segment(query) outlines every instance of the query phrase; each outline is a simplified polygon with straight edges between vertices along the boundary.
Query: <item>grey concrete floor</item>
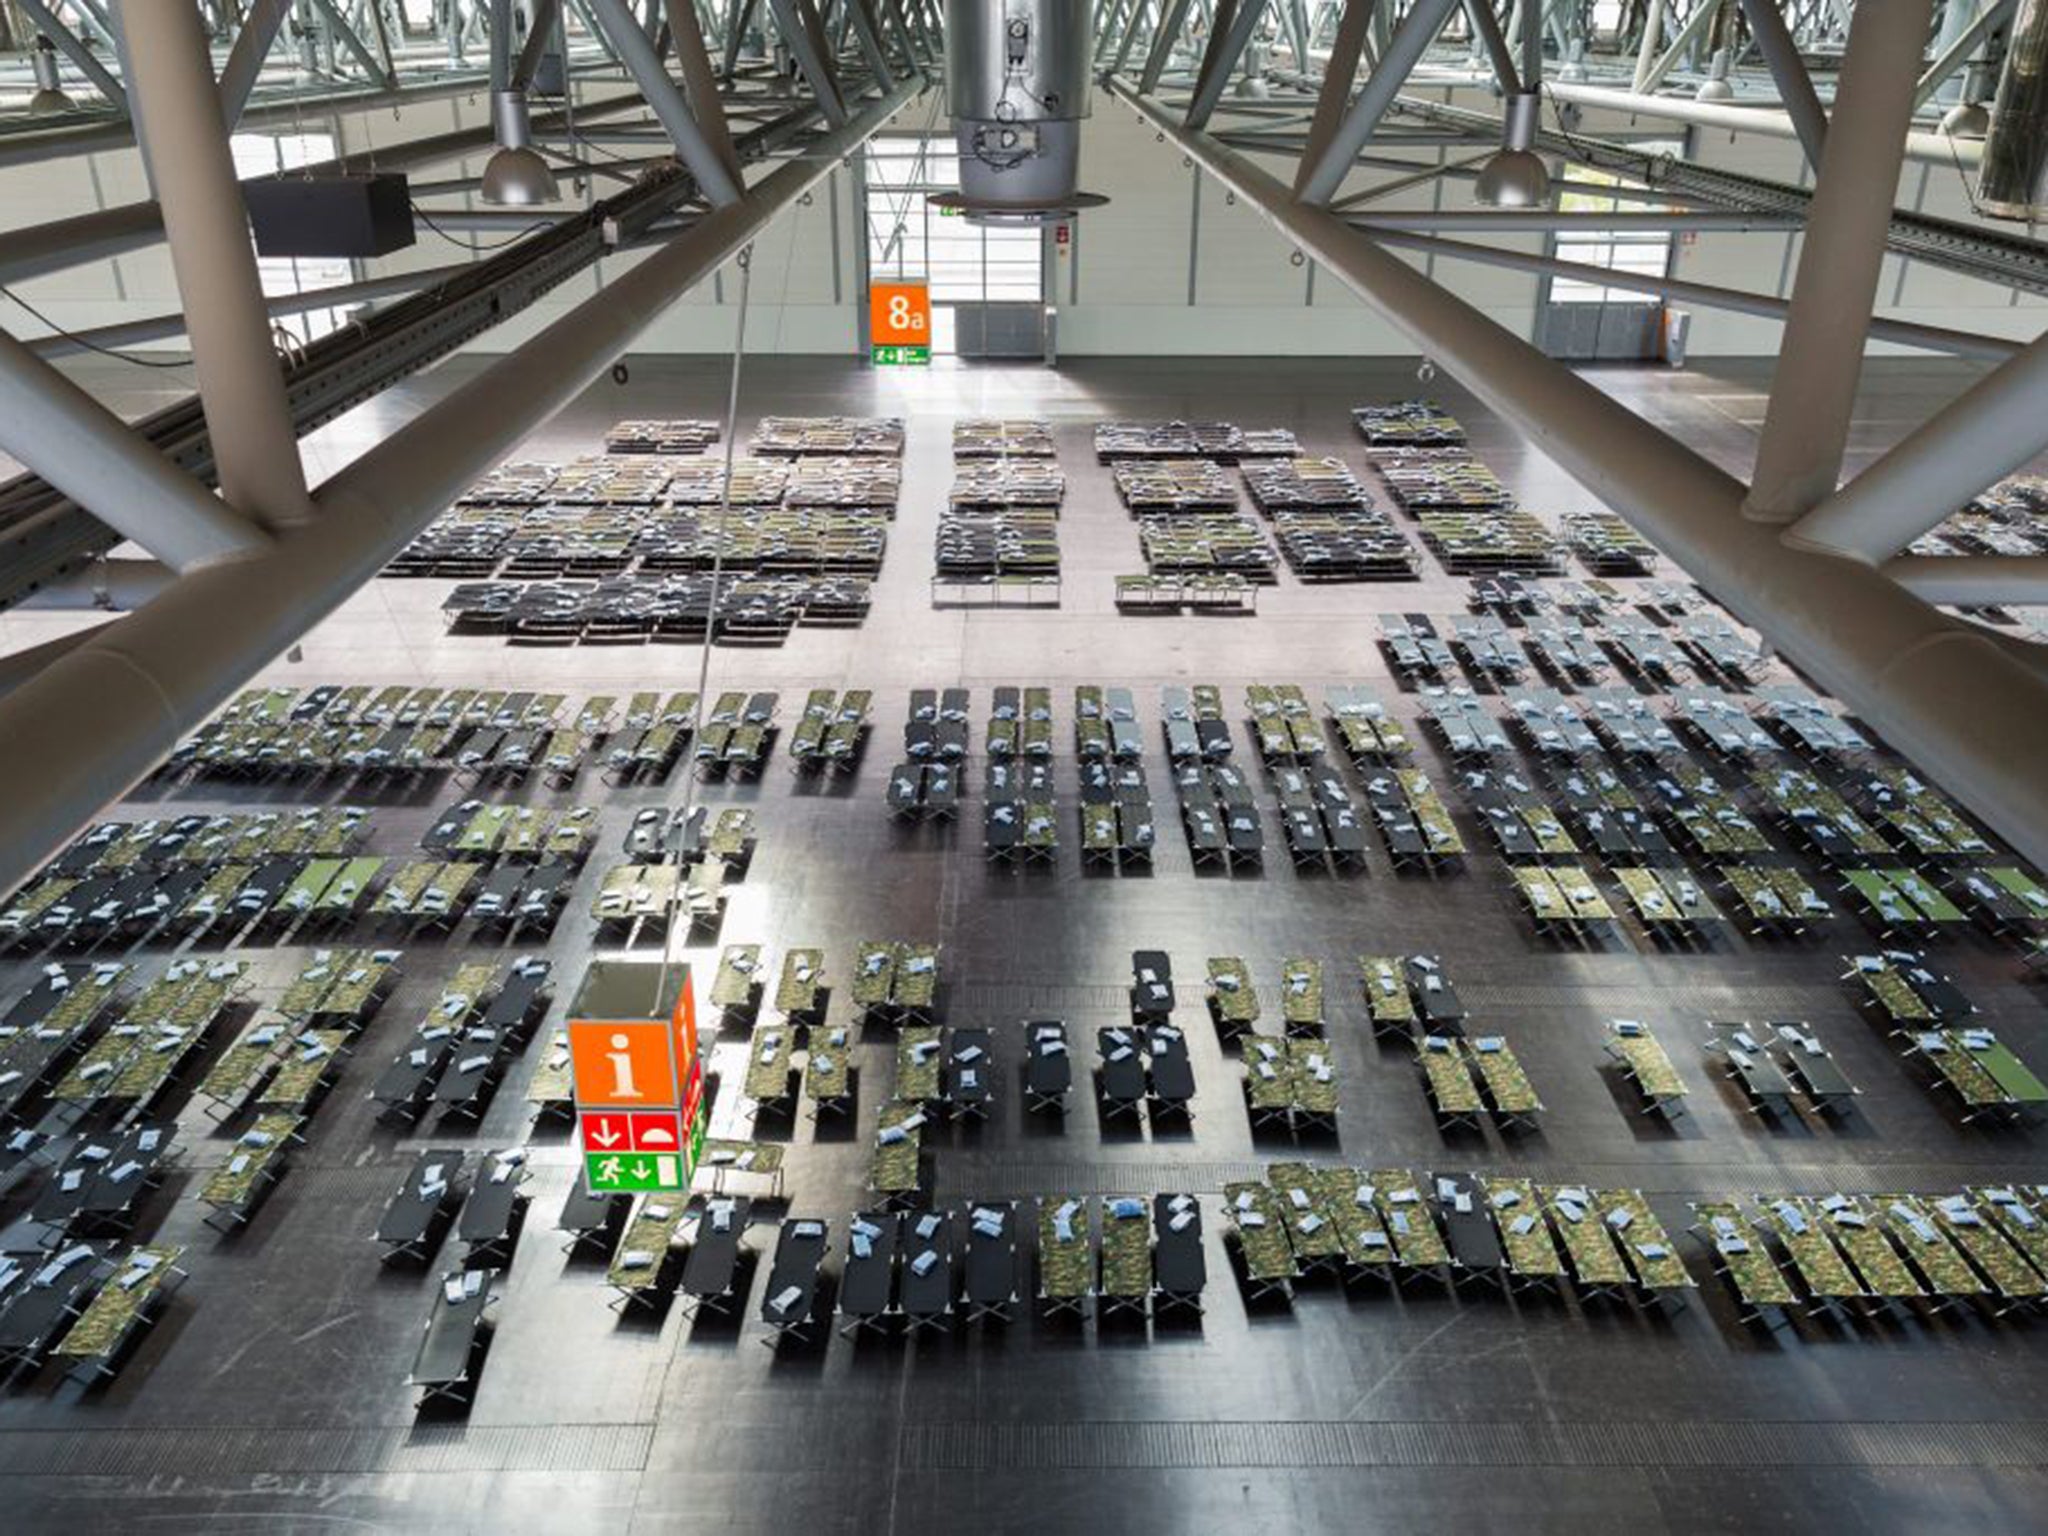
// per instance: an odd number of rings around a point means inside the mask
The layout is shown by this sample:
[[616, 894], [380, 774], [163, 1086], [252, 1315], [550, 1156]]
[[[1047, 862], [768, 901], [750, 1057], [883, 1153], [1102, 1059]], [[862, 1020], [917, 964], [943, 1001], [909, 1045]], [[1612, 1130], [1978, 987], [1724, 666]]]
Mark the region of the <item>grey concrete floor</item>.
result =
[[[535, 1190], [478, 1399], [466, 1419], [416, 1418], [405, 1382], [432, 1280], [381, 1268], [369, 1232], [414, 1154], [451, 1132], [378, 1127], [362, 1094], [451, 970], [484, 950], [465, 931], [408, 949], [405, 981], [369, 1029], [289, 1177], [244, 1233], [218, 1240], [191, 1197], [227, 1139], [187, 1112], [182, 1168], [146, 1208], [142, 1230], [191, 1244], [191, 1281], [112, 1387], [86, 1396], [45, 1376], [0, 1395], [0, 1528], [268, 1530], [1179, 1531], [1224, 1520], [1300, 1529], [2023, 1530], [2044, 1524], [2044, 1342], [2038, 1322], [1955, 1316], [1747, 1331], [1692, 1251], [1700, 1294], [1671, 1318], [1566, 1301], [1304, 1286], [1291, 1309], [1247, 1308], [1231, 1280], [1212, 1203], [1210, 1309], [1194, 1330], [1044, 1323], [776, 1352], [758, 1347], [759, 1274], [744, 1326], [616, 1320], [596, 1265], [564, 1261], [548, 1228], [576, 1167], [563, 1134], [530, 1132], [521, 1063], [469, 1143], [534, 1147]], [[749, 360], [741, 414], [885, 411], [910, 418], [905, 492], [872, 619], [858, 631], [801, 631], [782, 649], [714, 651], [711, 687], [781, 687], [786, 724], [809, 685], [877, 689], [876, 730], [858, 776], [822, 792], [773, 768], [757, 786], [703, 785], [703, 799], [757, 808], [761, 846], [715, 937], [684, 953], [708, 967], [720, 942], [823, 945], [842, 992], [856, 942], [889, 936], [944, 945], [945, 1018], [1011, 1030], [998, 1054], [1013, 1064], [1021, 1018], [1063, 1015], [1078, 1034], [1118, 1018], [1130, 949], [1165, 947], [1177, 962], [1199, 1089], [1192, 1132], [1104, 1127], [1082, 1092], [1061, 1127], [1026, 1118], [1008, 1091], [991, 1123], [930, 1138], [938, 1199], [1189, 1189], [1209, 1195], [1295, 1145], [1250, 1132], [1229, 1053], [1198, 1003], [1204, 957], [1240, 953], [1269, 988], [1285, 953], [1325, 959], [1344, 1108], [1340, 1135], [1302, 1152], [1364, 1166], [1501, 1169], [1645, 1189], [1675, 1231], [1698, 1196], [1762, 1190], [1946, 1190], [1967, 1182], [2048, 1178], [2038, 1133], [1959, 1128], [1838, 984], [1839, 956], [1870, 941], [1846, 919], [1801, 946], [1721, 941], [1702, 953], [1663, 952], [1632, 927], [1596, 950], [1561, 950], [1532, 936], [1493, 857], [1441, 881], [1394, 875], [1378, 852], [1358, 877], [1197, 875], [1170, 833], [1150, 876], [1084, 875], [1071, 842], [1050, 873], [991, 872], [979, 856], [975, 799], [958, 830], [904, 829], [880, 803], [911, 686], [971, 686], [977, 733], [997, 683], [1054, 687], [1063, 800], [1072, 801], [1071, 687], [1088, 681], [1137, 687], [1161, 812], [1173, 803], [1156, 724], [1159, 682], [1215, 681], [1234, 708], [1247, 681], [1370, 682], [1412, 720], [1372, 641], [1378, 611], [1460, 612], [1464, 582], [1306, 588], [1283, 576], [1254, 619], [1119, 619], [1109, 578], [1139, 567], [1136, 533], [1087, 446], [1102, 416], [1215, 417], [1295, 428], [1309, 447], [1362, 463], [1348, 407], [1414, 392], [1413, 367], [1386, 364], [1136, 361], [881, 376], [828, 360]], [[1052, 417], [1071, 487], [1061, 531], [1067, 590], [1057, 613], [933, 612], [925, 595], [952, 417], [991, 412]], [[583, 692], [695, 686], [700, 652], [676, 646], [534, 652], [440, 631], [441, 583], [383, 581], [366, 590], [267, 674], [274, 680], [510, 684]], [[1348, 976], [1354, 955], [1438, 951], [1479, 1019], [1510, 1036], [1550, 1110], [1538, 1136], [1440, 1135], [1406, 1053], [1372, 1044]], [[1705, 1019], [1806, 1017], [1866, 1092], [1847, 1123], [1759, 1124], [1698, 1051]], [[714, 1131], [788, 1141], [790, 1209], [831, 1220], [841, 1254], [890, 1060], [886, 1039], [864, 1043], [860, 1114], [852, 1128], [753, 1121], [736, 1093], [745, 1048], [734, 1035], [716, 1045]], [[1601, 384], [1732, 468], [1747, 469], [1766, 365], [1604, 373]], [[539, 456], [586, 452], [621, 415], [718, 415], [726, 378], [717, 362], [642, 359], [627, 386], [600, 385], [523, 448]], [[404, 852], [452, 786], [388, 793], [209, 786], [141, 790], [124, 814], [313, 798], [378, 804], [374, 852]], [[1653, 1021], [1694, 1087], [1694, 1112], [1671, 1131], [1645, 1123], [1597, 1050], [1602, 1019]], [[605, 841], [547, 952], [569, 992], [592, 945], [587, 898], [636, 805], [679, 800], [683, 782], [612, 791], [588, 774], [567, 793], [522, 787], [511, 798], [604, 806]], [[1941, 956], [2017, 1051], [2048, 1062], [2048, 1015], [2006, 951], [1966, 939]], [[1859, 456], [1894, 440], [1970, 377], [1960, 367], [1874, 367], [1857, 419]], [[1546, 516], [1593, 503], [1518, 436], [1438, 379], [1485, 459]], [[460, 375], [444, 369], [321, 433], [308, 455], [325, 472]], [[302, 949], [257, 949], [264, 987], [282, 985]], [[10, 644], [63, 620], [18, 614], [0, 620]], [[0, 995], [13, 996], [30, 967], [9, 964]]]

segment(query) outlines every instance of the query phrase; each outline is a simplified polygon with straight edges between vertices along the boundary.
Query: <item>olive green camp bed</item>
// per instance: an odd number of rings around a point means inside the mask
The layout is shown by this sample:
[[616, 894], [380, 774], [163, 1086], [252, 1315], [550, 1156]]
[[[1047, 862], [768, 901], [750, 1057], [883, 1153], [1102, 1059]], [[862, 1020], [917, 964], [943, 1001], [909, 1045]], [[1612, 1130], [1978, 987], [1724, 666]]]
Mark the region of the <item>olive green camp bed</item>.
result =
[[1743, 1322], [1760, 1321], [1775, 1324], [1797, 1302], [1792, 1286], [1768, 1248], [1762, 1233], [1753, 1225], [1735, 1201], [1694, 1202], [1694, 1231], [1712, 1254], [1715, 1270], [1727, 1281]]
[[1665, 1050], [1647, 1026], [1635, 1020], [1609, 1020], [1606, 1029], [1604, 1050], [1621, 1064], [1644, 1100], [1644, 1113], [1656, 1113], [1669, 1120], [1685, 1113], [1685, 1099], [1689, 1090]]
[[1453, 1283], [1450, 1252], [1432, 1214], [1422, 1181], [1409, 1169], [1389, 1168], [1369, 1171], [1364, 1181], [1372, 1187], [1375, 1205], [1395, 1250], [1397, 1260], [1405, 1270], [1442, 1280], [1448, 1286]]
[[1544, 1107], [1524, 1069], [1504, 1037], [1495, 1034], [1467, 1037], [1461, 1044], [1471, 1065], [1477, 1071], [1481, 1085], [1497, 1121], [1505, 1127], [1531, 1126]]
[[899, 1017], [908, 1020], [924, 1020], [929, 1018], [935, 1005], [939, 975], [939, 946], [931, 944], [905, 943], [899, 946], [890, 1002]]
[[353, 915], [365, 900], [372, 884], [383, 870], [388, 860], [381, 857], [358, 857], [347, 861], [328, 884], [313, 905], [310, 915], [320, 920], [332, 920]]
[[201, 1203], [212, 1208], [206, 1222], [222, 1230], [241, 1226], [249, 1220], [263, 1197], [282, 1178], [290, 1151], [300, 1138], [301, 1117], [282, 1112], [263, 1115], [232, 1144], [230, 1154], [202, 1185], [197, 1197]]
[[772, 1003], [778, 1011], [791, 1016], [809, 1016], [817, 1011], [823, 991], [824, 951], [814, 948], [797, 948], [787, 952]]
[[758, 1025], [751, 1037], [743, 1090], [744, 1095], [758, 1105], [770, 1107], [784, 1104], [789, 1100], [795, 1028], [785, 1022]]
[[1418, 1059], [1439, 1128], [1447, 1130], [1460, 1125], [1477, 1130], [1485, 1106], [1459, 1041], [1448, 1036], [1429, 1033], [1418, 1042]]
[[880, 1009], [888, 1003], [892, 994], [901, 946], [893, 942], [864, 941], [857, 947], [851, 995], [854, 1005], [865, 1010]]
[[492, 805], [483, 807], [472, 816], [468, 824], [457, 836], [452, 845], [453, 851], [465, 854], [488, 854], [496, 850], [506, 828], [512, 821], [518, 808], [510, 805]]
[[278, 1068], [254, 1100], [259, 1111], [289, 1111], [302, 1116], [309, 1114], [322, 1091], [328, 1086], [346, 1058], [348, 1033], [341, 1030], [303, 1030], [293, 1038]]
[[1617, 1296], [1631, 1284], [1631, 1272], [1612, 1229], [1599, 1213], [1591, 1193], [1582, 1186], [1542, 1186], [1541, 1198], [1570, 1264], [1575, 1286], [1586, 1295]]
[[615, 1293], [612, 1305], [616, 1308], [658, 1304], [676, 1278], [675, 1267], [670, 1261], [674, 1239], [685, 1217], [685, 1202], [680, 1194], [665, 1193], [640, 1197], [615, 1250], [605, 1278]]
[[1310, 1168], [1305, 1182], [1321, 1202], [1321, 1210], [1333, 1226], [1351, 1275], [1391, 1279], [1397, 1257], [1378, 1207], [1375, 1187], [1358, 1169], [1344, 1166]]
[[723, 861], [708, 860], [689, 866], [680, 885], [680, 900], [682, 908], [693, 928], [698, 926], [715, 927], [726, 904], [725, 879], [728, 867]]
[[1402, 960], [1390, 957], [1368, 956], [1361, 958], [1360, 964], [1369, 1015], [1376, 1033], [1410, 1033], [1416, 1021], [1416, 1012]]
[[1639, 1190], [1606, 1188], [1593, 1194], [1599, 1218], [1615, 1234], [1641, 1293], [1669, 1304], [1682, 1302], [1683, 1293], [1696, 1288], [1696, 1283], [1684, 1264], [1663, 1225]]
[[1991, 1068], [1992, 1047], [2002, 1050], [1987, 1031], [1928, 1030], [1913, 1031], [1906, 1036], [1909, 1051], [1928, 1064], [1936, 1075], [1934, 1080], [1953, 1090], [1963, 1110], [1962, 1121], [1966, 1124], [1988, 1115], [2004, 1115], [2017, 1112], [2022, 1106]]
[[852, 1104], [854, 1068], [849, 1033], [845, 1027], [818, 1027], [813, 1028], [808, 1044], [803, 1079], [803, 1094], [816, 1116], [845, 1112]]
[[1245, 963], [1239, 957], [1210, 957], [1207, 963], [1209, 1004], [1217, 1023], [1236, 1032], [1251, 1028], [1261, 1016], [1260, 1001]]
[[572, 1060], [567, 1031], [558, 1029], [552, 1033], [528, 1082], [525, 1099], [535, 1107], [536, 1116], [544, 1118], [572, 1112], [574, 1097]]
[[1321, 1032], [1324, 1026], [1323, 969], [1320, 961], [1297, 957], [1282, 959], [1280, 991], [1284, 1024], [1289, 1032]]
[[725, 1138], [707, 1138], [702, 1145], [698, 1174], [708, 1174], [713, 1193], [723, 1193], [736, 1175], [763, 1179], [770, 1197], [780, 1198], [784, 1194], [785, 1146], [776, 1142], [747, 1141]]
[[459, 920], [475, 887], [483, 879], [483, 864], [463, 861], [450, 861], [437, 868], [414, 902], [411, 914], [415, 920], [441, 926], [451, 925]]
[[178, 1264], [186, 1250], [178, 1245], [152, 1244], [132, 1249], [51, 1351], [74, 1379], [91, 1384], [114, 1374], [125, 1350], [186, 1276]]
[[869, 1179], [870, 1188], [892, 1206], [917, 1194], [920, 1182], [921, 1131], [926, 1119], [923, 1104], [899, 1100], [883, 1105], [879, 1113]]
[[336, 858], [310, 860], [279, 897], [273, 908], [273, 915], [284, 919], [313, 911], [330, 884], [340, 875], [348, 861]]
[[1429, 856], [1436, 861], [1462, 857], [1466, 851], [1462, 836], [1434, 786], [1422, 770], [1402, 768], [1394, 770], [1394, 775], [1422, 832]]
[[721, 811], [710, 832], [705, 845], [708, 856], [733, 864], [744, 862], [754, 845], [756, 837], [756, 819], [752, 810], [742, 807], [729, 807]]
[[1346, 1258], [1344, 1237], [1337, 1222], [1332, 1219], [1310, 1165], [1291, 1161], [1271, 1164], [1266, 1171], [1281, 1221], [1286, 1224], [1288, 1241], [1300, 1272], [1341, 1270]]
[[732, 1014], [744, 1013], [754, 1008], [761, 983], [760, 968], [762, 947], [758, 944], [727, 945], [722, 952], [710, 997], [711, 1005]]
[[1100, 1203], [1100, 1308], [1104, 1318], [1126, 1310], [1142, 1314], [1147, 1308], [1155, 1286], [1152, 1247], [1153, 1203], [1137, 1197], [1105, 1197]]
[[897, 1040], [895, 1098], [907, 1102], [931, 1102], [941, 1097], [944, 1052], [940, 1029], [934, 1025], [906, 1025], [899, 1031]]
[[1565, 1271], [1564, 1261], [1545, 1217], [1543, 1205], [1532, 1181], [1523, 1178], [1491, 1177], [1483, 1181], [1487, 1202], [1501, 1239], [1511, 1283], [1549, 1286], [1561, 1282]]
[[1120, 844], [1116, 806], [1112, 803], [1083, 802], [1077, 808], [1081, 837], [1081, 849], [1084, 862], [1095, 864], [1111, 864], [1115, 862]]
[[646, 919], [665, 926], [674, 909], [680, 884], [680, 872], [675, 865], [627, 864], [613, 867], [605, 872], [593, 901], [592, 915], [601, 925], [630, 924]]
[[1224, 1185], [1225, 1208], [1243, 1265], [1249, 1301], [1255, 1303], [1272, 1295], [1290, 1299], [1297, 1267], [1278, 1197], [1263, 1183], [1235, 1182]]
[[231, 862], [214, 869], [199, 888], [187, 901], [178, 916], [185, 926], [202, 931], [224, 915], [230, 908], [236, 895], [256, 871], [253, 865]]
[[1049, 1195], [1039, 1199], [1038, 1246], [1040, 1300], [1047, 1315], [1067, 1314], [1081, 1316], [1094, 1290], [1095, 1263], [1092, 1242], [1091, 1201], [1085, 1197], [1069, 1195]]
[[231, 1114], [244, 1105], [276, 1069], [294, 1036], [287, 1019], [262, 1014], [251, 1021], [215, 1062], [196, 1092], [200, 1097], [212, 1101], [220, 1114]]

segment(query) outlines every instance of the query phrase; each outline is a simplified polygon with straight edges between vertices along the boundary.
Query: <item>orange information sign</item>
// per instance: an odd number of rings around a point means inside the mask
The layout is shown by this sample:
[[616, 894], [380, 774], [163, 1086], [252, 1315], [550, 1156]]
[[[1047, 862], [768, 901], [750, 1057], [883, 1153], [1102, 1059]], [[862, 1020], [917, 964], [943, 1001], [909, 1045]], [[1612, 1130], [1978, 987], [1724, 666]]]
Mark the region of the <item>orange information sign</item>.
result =
[[870, 283], [870, 332], [872, 360], [878, 363], [922, 363], [930, 361], [931, 319], [929, 289], [925, 279]]
[[626, 1108], [678, 1105], [680, 1099], [668, 1025], [659, 1021], [570, 1020], [568, 1026], [573, 1078], [578, 1105]]

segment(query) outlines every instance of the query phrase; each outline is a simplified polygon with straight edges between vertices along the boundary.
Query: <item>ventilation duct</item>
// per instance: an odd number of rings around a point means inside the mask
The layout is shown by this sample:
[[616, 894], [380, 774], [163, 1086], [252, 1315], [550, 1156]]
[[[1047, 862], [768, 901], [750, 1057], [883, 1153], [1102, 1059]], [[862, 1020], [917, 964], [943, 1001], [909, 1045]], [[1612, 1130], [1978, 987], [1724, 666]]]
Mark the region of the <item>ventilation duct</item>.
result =
[[935, 195], [932, 202], [990, 220], [1042, 220], [1100, 204], [1107, 199], [1077, 191], [1081, 123], [1090, 113], [1090, 0], [947, 0], [946, 19], [948, 101], [959, 151], [960, 192]]
[[2035, 222], [2048, 218], [2048, 0], [2021, 0], [2011, 30], [1983, 151], [1977, 198], [1984, 212], [1999, 218]]

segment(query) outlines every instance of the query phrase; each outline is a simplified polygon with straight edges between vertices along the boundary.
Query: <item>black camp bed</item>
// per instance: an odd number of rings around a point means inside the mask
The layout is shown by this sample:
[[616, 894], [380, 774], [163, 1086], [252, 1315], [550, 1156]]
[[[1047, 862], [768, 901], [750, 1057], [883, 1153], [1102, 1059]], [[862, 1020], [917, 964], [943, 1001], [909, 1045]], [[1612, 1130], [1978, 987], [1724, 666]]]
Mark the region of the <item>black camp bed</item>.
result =
[[525, 884], [526, 871], [523, 866], [503, 862], [490, 872], [477, 889], [468, 909], [468, 915], [479, 923], [496, 925], [512, 922], [517, 916], [520, 894]]
[[456, 1237], [466, 1245], [465, 1267], [507, 1267], [528, 1205], [524, 1153], [503, 1152], [485, 1156], [457, 1220]]
[[1477, 1278], [1505, 1286], [1507, 1278], [1506, 1257], [1485, 1187], [1479, 1176], [1468, 1174], [1436, 1175], [1433, 1192], [1456, 1279]]
[[1707, 1047], [1722, 1054], [1728, 1063], [1728, 1075], [1738, 1084], [1753, 1111], [1782, 1119], [1793, 1116], [1794, 1083], [1768, 1049], [1774, 1041], [1770, 1029], [1752, 1032], [1748, 1024], [1712, 1023]]
[[551, 929], [567, 899], [568, 888], [576, 876], [576, 867], [570, 862], [557, 860], [535, 865], [526, 878], [515, 914], [514, 932], [536, 927], [546, 930]]
[[1098, 1031], [1099, 1067], [1097, 1077], [1097, 1091], [1105, 1120], [1125, 1113], [1136, 1114], [1149, 1092], [1138, 1026], [1109, 1026]]
[[994, 1100], [996, 1072], [993, 1056], [993, 1034], [988, 1028], [961, 1026], [947, 1030], [945, 1059], [943, 1067], [943, 1093], [948, 1110], [954, 1118], [986, 1119]]
[[430, 1102], [446, 1119], [481, 1119], [510, 1062], [512, 1043], [508, 1032], [479, 1025], [462, 1030], [434, 1087]]
[[969, 1203], [963, 1217], [966, 1233], [962, 1298], [967, 1322], [985, 1319], [1008, 1322], [1018, 1301], [1018, 1204], [1012, 1201]]
[[1467, 1016], [1467, 1010], [1455, 988], [1435, 957], [1418, 955], [1407, 959], [1404, 969], [1419, 1017], [1432, 1032], [1456, 1035], [1463, 1033], [1460, 1027]]
[[890, 773], [885, 792], [886, 803], [892, 815], [899, 817], [913, 816], [921, 809], [923, 770], [916, 762], [907, 761], [896, 766]]
[[407, 1124], [416, 1120], [430, 1101], [436, 1079], [453, 1054], [457, 1043], [455, 1031], [440, 1025], [433, 1031], [422, 1031], [406, 1041], [399, 1054], [378, 1076], [368, 1096], [380, 1106], [380, 1117]]
[[722, 1196], [698, 1205], [694, 1229], [679, 1286], [686, 1317], [701, 1312], [728, 1313], [743, 1299], [735, 1292], [741, 1269], [742, 1244], [752, 1215], [752, 1203], [746, 1197]]
[[920, 793], [921, 805], [926, 814], [936, 819], [947, 820], [957, 815], [959, 800], [957, 770], [951, 764], [933, 764], [924, 768]]
[[898, 1260], [906, 1218], [899, 1213], [884, 1211], [861, 1211], [853, 1217], [849, 1231], [848, 1250], [838, 1287], [837, 1308], [843, 1335], [865, 1327], [881, 1330], [894, 1307]]
[[445, 1233], [463, 1184], [465, 1154], [461, 1150], [442, 1148], [421, 1152], [385, 1208], [374, 1235], [384, 1249], [384, 1262], [427, 1262]]
[[1175, 996], [1170, 958], [1164, 951], [1134, 951], [1132, 961], [1133, 984], [1131, 990], [1131, 1002], [1134, 1015], [1140, 1018], [1165, 1017], [1171, 1013], [1175, 1005]]
[[1027, 1053], [1023, 1071], [1023, 1091], [1027, 1111], [1051, 1110], [1064, 1112], [1066, 1095], [1072, 1083], [1072, 1065], [1066, 1025], [1063, 1021], [1035, 1020], [1025, 1022]]
[[472, 1399], [487, 1345], [490, 1326], [488, 1311], [494, 1299], [495, 1270], [451, 1270], [438, 1284], [407, 1385], [420, 1391], [420, 1408], [439, 1402], [465, 1404]]
[[1195, 1093], [1195, 1080], [1186, 1040], [1182, 1031], [1173, 1025], [1155, 1024], [1146, 1029], [1144, 1038], [1149, 1057], [1150, 1086], [1155, 1116], [1163, 1111], [1190, 1117], [1192, 1099]]
[[11, 1300], [0, 1317], [0, 1375], [37, 1367], [114, 1273], [114, 1266], [103, 1245], [69, 1244], [37, 1262], [25, 1283], [17, 1282]]
[[1851, 1100], [1860, 1092], [1808, 1025], [1802, 1022], [1772, 1021], [1764, 1029], [1776, 1037], [1775, 1055], [1792, 1082], [1826, 1115], [1845, 1112]]
[[132, 933], [139, 934], [177, 915], [206, 883], [208, 872], [201, 868], [179, 868], [163, 874], [152, 876], [150, 888], [139, 902], [126, 910], [122, 926]]
[[1200, 1313], [1207, 1274], [1200, 1203], [1193, 1195], [1182, 1193], [1159, 1193], [1153, 1201], [1155, 1314], [1162, 1310], [1177, 1307]]
[[563, 1250], [572, 1256], [606, 1255], [612, 1252], [623, 1233], [633, 1198], [629, 1193], [592, 1191], [581, 1176], [573, 1180], [558, 1217], [555, 1229], [568, 1235]]
[[1293, 807], [1282, 811], [1283, 834], [1296, 864], [1318, 864], [1326, 857], [1329, 847], [1320, 815], [1311, 808]]
[[1192, 860], [1198, 865], [1214, 862], [1222, 858], [1228, 846], [1220, 810], [1205, 788], [1199, 795], [1183, 794], [1181, 802], [1182, 821]]
[[829, 1229], [825, 1220], [792, 1217], [783, 1221], [766, 1288], [760, 1303], [760, 1319], [771, 1332], [765, 1342], [772, 1347], [786, 1339], [809, 1343], [822, 1266], [829, 1248]]
[[1201, 719], [1193, 722], [1201, 757], [1210, 761], [1219, 761], [1231, 755], [1233, 745], [1228, 722], [1214, 719]]
[[983, 839], [985, 856], [994, 861], [1005, 862], [1015, 857], [1022, 845], [1024, 819], [1026, 808], [1021, 802], [992, 802], [985, 805]]
[[552, 989], [552, 965], [549, 961], [528, 957], [515, 962], [483, 1013], [482, 1025], [517, 1037], [535, 1024], [544, 1011]]
[[29, 1211], [30, 1220], [81, 1235], [120, 1231], [131, 1225], [142, 1199], [160, 1183], [177, 1127], [173, 1121], [137, 1125], [118, 1134], [84, 1137], [50, 1177]]
[[911, 1329], [926, 1328], [943, 1329], [949, 1324], [953, 1311], [958, 1259], [953, 1215], [947, 1210], [904, 1214], [901, 1231], [902, 1256], [899, 1289], [899, 1306]]

